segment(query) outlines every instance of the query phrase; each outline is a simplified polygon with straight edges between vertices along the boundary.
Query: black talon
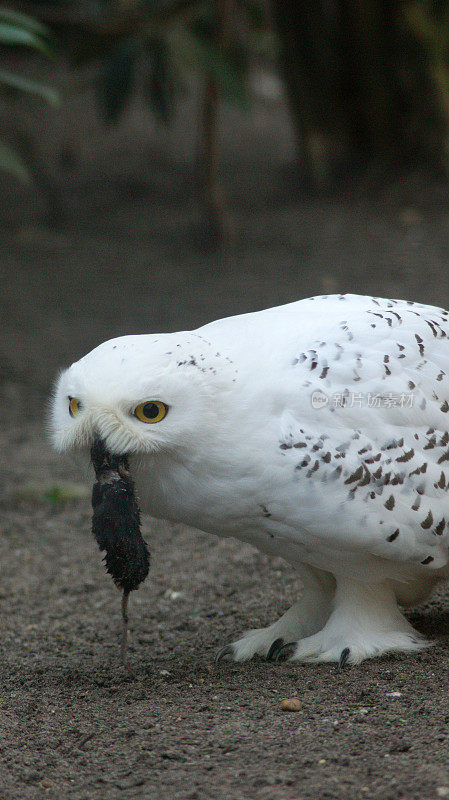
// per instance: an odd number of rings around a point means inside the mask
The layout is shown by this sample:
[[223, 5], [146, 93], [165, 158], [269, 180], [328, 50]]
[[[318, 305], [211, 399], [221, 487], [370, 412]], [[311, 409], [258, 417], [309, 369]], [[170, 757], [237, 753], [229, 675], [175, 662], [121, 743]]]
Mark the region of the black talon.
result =
[[[275, 658], [276, 662], [282, 661], [287, 659], [292, 654], [296, 648], [297, 644], [296, 642], [290, 642], [285, 644], [281, 647], [278, 650]], [[291, 653], [287, 651], [291, 649]]]
[[345, 647], [341, 652], [338, 665], [338, 672], [341, 672], [344, 668], [348, 660], [350, 653], [350, 649], [349, 647]]
[[215, 657], [215, 663], [217, 663], [222, 659], [228, 655], [232, 655], [234, 654], [234, 650], [232, 645], [227, 645], [222, 648], [218, 652]]
[[283, 647], [284, 643], [284, 638], [280, 637], [275, 639], [271, 645], [267, 654], [266, 659], [267, 661], [274, 660], [279, 650]]

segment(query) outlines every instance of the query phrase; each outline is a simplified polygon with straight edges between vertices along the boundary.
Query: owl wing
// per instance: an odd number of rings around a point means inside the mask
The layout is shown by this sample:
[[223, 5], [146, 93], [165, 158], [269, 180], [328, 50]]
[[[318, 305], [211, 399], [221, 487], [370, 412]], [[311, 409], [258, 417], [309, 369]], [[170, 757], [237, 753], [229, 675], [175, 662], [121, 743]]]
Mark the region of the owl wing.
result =
[[[330, 543], [344, 551], [370, 553], [381, 558], [408, 561], [431, 568], [443, 567], [448, 561], [449, 493], [449, 380], [446, 370], [449, 360], [449, 314], [444, 310], [407, 302], [346, 296], [344, 300], [323, 298], [307, 301], [311, 335], [302, 338], [302, 347], [292, 351], [284, 365], [287, 410], [282, 419], [279, 446], [296, 479], [301, 522], [318, 547]], [[319, 336], [314, 336], [317, 317], [319, 321]], [[316, 311], [314, 317], [310, 309], [314, 302]]]

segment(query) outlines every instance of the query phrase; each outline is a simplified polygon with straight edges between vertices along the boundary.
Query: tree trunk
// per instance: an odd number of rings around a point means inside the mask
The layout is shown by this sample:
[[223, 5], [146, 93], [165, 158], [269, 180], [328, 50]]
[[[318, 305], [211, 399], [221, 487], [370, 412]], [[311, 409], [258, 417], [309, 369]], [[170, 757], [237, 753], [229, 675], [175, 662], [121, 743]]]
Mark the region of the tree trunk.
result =
[[[226, 202], [219, 171], [219, 155], [220, 151], [219, 130], [220, 91], [215, 77], [208, 73], [205, 77], [202, 111], [200, 118], [199, 167], [202, 198], [204, 203], [205, 223], [204, 241], [208, 247], [220, 247], [230, 243], [232, 238], [232, 221], [226, 206]], [[225, 47], [228, 42], [234, 0], [216, 0], [217, 24], [216, 38], [219, 45]]]
[[282, 44], [282, 64], [304, 178], [313, 185], [329, 181], [336, 169], [351, 160], [392, 164], [422, 161], [442, 164], [444, 148], [445, 123], [437, 88], [433, 83], [426, 53], [407, 29], [402, 0], [272, 0], [274, 19]]

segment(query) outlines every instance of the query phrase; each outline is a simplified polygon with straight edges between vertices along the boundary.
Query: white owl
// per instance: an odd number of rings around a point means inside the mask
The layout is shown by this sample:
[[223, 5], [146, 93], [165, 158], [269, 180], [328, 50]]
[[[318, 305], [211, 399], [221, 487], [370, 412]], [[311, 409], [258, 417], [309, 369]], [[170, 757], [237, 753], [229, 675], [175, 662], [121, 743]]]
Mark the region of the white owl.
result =
[[437, 583], [449, 576], [449, 375], [449, 313], [441, 309], [405, 301], [344, 295], [317, 297], [262, 311], [216, 321], [192, 332], [127, 336], [107, 341], [62, 373], [57, 383], [52, 408], [52, 437], [58, 450], [83, 449], [88, 451], [97, 436], [113, 455], [128, 455], [144, 509], [156, 517], [183, 523], [217, 535], [236, 537], [271, 555], [281, 556], [298, 571], [302, 585], [301, 599], [276, 622], [267, 628], [251, 631], [219, 653], [242, 661], [256, 654], [272, 657], [285, 645], [294, 643], [292, 659], [354, 663], [388, 651], [418, 650], [426, 644], [398, 608], [422, 601]]

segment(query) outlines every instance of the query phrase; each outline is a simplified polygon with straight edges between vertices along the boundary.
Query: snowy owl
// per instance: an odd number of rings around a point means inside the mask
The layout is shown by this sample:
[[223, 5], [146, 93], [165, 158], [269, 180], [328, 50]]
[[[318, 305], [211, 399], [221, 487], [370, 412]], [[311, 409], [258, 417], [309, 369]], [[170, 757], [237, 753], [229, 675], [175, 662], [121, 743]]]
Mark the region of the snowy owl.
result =
[[449, 572], [449, 312], [413, 302], [348, 295], [316, 297], [258, 312], [218, 320], [189, 332], [124, 336], [103, 343], [59, 375], [52, 404], [51, 426], [54, 445], [61, 451], [90, 448], [99, 441], [115, 459], [129, 461], [143, 508], [155, 517], [186, 524], [219, 536], [232, 536], [289, 562], [299, 573], [302, 591], [297, 603], [268, 628], [251, 630], [217, 654], [241, 661], [258, 654], [269, 658], [290, 653], [293, 660], [355, 662], [390, 651], [413, 651], [427, 645], [399, 608], [420, 602]]

